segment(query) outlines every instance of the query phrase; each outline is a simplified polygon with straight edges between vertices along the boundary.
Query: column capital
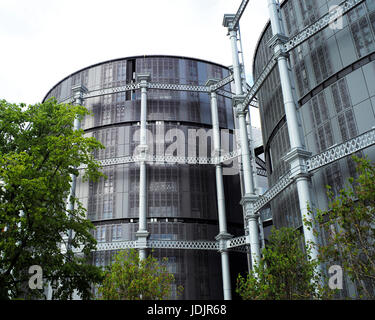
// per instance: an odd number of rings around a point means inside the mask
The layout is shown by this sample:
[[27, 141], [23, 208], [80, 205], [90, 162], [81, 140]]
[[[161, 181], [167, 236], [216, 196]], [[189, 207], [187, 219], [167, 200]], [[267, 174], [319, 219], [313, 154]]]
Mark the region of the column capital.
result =
[[210, 91], [209, 93], [212, 97], [212, 95], [216, 95], [216, 93], [211, 87], [216, 84], [221, 80], [217, 79], [208, 79], [205, 84], [205, 86], [209, 87]]
[[83, 103], [82, 102], [82, 97], [84, 93], [88, 92], [88, 89], [82, 84], [77, 84], [79, 85], [75, 85], [71, 88], [74, 101], [74, 103], [79, 104]]
[[219, 251], [222, 252], [227, 250], [227, 241], [232, 238], [234, 236], [226, 232], [220, 232], [215, 238], [219, 243]]
[[211, 78], [207, 80], [205, 84], [205, 86], [210, 86], [215, 84], [219, 82], [220, 80], [215, 78]]
[[312, 153], [304, 149], [300, 148], [294, 148], [285, 155], [281, 159], [290, 164], [291, 172], [291, 178], [306, 177], [310, 177], [310, 172], [309, 174], [306, 162], [311, 157]]
[[273, 49], [276, 57], [276, 59], [280, 57], [288, 57], [289, 54], [288, 53], [284, 51], [283, 46], [289, 39], [286, 35], [278, 33], [278, 34], [273, 35], [271, 39], [267, 42], [268, 46]]
[[223, 22], [222, 25], [227, 28], [228, 28], [228, 31], [237, 31], [238, 29], [238, 27], [233, 27], [234, 17], [235, 19], [235, 14], [224, 14]]
[[137, 146], [134, 153], [139, 161], [146, 161], [147, 159], [149, 147], [147, 144], [141, 144]]
[[259, 197], [258, 195], [254, 194], [246, 193], [248, 194], [243, 195], [243, 196], [240, 202], [241, 205], [244, 205], [248, 203], [253, 203], [257, 201]]
[[282, 45], [286, 43], [289, 39], [286, 35], [278, 33], [276, 34], [274, 34], [267, 43], [268, 46], [272, 48], [273, 47], [277, 45]]
[[301, 158], [306, 160], [310, 158], [312, 155], [312, 153], [311, 152], [301, 148], [295, 148], [291, 150], [283, 157], [283, 160], [290, 163], [291, 162], [298, 158]]
[[151, 79], [151, 74], [147, 72], [143, 73], [137, 73], [136, 76], [136, 81], [140, 83], [142, 88], [142, 85], [147, 88], [147, 84]]
[[148, 237], [150, 233], [146, 230], [138, 230], [136, 233], [136, 237], [139, 238], [146, 238]]
[[247, 95], [234, 95], [232, 99], [232, 103], [235, 113], [235, 115], [236, 117], [241, 116], [246, 116], [246, 115], [248, 111], [246, 107], [244, 109], [243, 104], [243, 102], [246, 96]]
[[247, 95], [244, 94], [240, 95], [233, 95], [232, 99], [233, 103], [233, 105], [235, 105], [236, 107], [236, 105], [241, 103], [242, 104], [246, 96]]
[[245, 216], [246, 220], [257, 220], [260, 215], [260, 214], [254, 212], [254, 204], [259, 198], [259, 196], [254, 194], [245, 194], [242, 198], [240, 202], [240, 203], [243, 207], [245, 212]]

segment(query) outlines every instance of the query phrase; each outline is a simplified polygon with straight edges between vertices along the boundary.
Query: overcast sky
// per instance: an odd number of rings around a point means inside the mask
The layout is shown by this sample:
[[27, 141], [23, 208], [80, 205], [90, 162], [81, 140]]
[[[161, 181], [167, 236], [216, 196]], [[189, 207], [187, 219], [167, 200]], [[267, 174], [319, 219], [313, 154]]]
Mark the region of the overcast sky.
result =
[[[137, 55], [163, 54], [168, 55], [179, 55], [204, 59], [228, 66], [232, 64], [230, 42], [222, 22], [224, 14], [235, 14], [242, 0], [79, 0], [0, 0], [0, 99], [5, 99], [10, 102], [32, 104], [40, 102], [51, 87], [67, 75], [92, 64], [116, 58]], [[268, 19], [267, 4], [265, 0], [251, 0], [248, 5], [240, 23], [246, 71], [250, 76], [254, 49], [261, 31]]]

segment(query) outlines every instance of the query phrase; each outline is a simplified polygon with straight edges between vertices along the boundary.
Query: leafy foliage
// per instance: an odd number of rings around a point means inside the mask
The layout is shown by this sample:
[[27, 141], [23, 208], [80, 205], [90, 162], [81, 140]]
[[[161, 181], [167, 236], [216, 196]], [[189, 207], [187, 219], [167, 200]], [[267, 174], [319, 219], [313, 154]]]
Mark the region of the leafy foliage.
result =
[[340, 264], [352, 281], [356, 284], [360, 294], [360, 298], [374, 299], [375, 297], [375, 225], [375, 165], [365, 158], [359, 158], [355, 156], [353, 158], [357, 165], [357, 178], [349, 178], [349, 184], [344, 189], [340, 190], [339, 196], [335, 197], [328, 185], [328, 191], [329, 203], [328, 210], [321, 210], [317, 209], [316, 220], [315, 224], [320, 225], [321, 231], [315, 230], [317, 234], [323, 233], [326, 239], [325, 243], [319, 246], [320, 260], [327, 265]]
[[88, 166], [82, 178], [95, 180], [103, 175], [98, 171], [99, 166], [93, 157], [93, 150], [103, 147], [96, 139], [85, 137], [83, 130], [74, 130], [73, 125], [74, 119], [84, 117], [88, 112], [84, 107], [58, 103], [54, 98], [42, 103], [28, 106], [8, 103], [4, 100], [0, 100], [0, 295], [0, 299], [15, 298], [21, 295], [29, 297], [41, 296], [41, 291], [28, 289], [27, 283], [29, 278], [28, 269], [31, 265], [40, 265], [43, 271], [44, 285], [49, 280], [55, 289], [54, 298], [66, 299], [70, 297], [74, 289], [85, 299], [90, 297], [90, 283], [101, 281], [101, 271], [96, 267], [88, 265], [85, 258], [74, 256], [70, 252], [62, 253], [61, 246], [69, 230], [73, 230], [72, 248], [82, 246], [84, 255], [87, 256], [97, 245], [89, 230], [94, 227], [85, 217], [85, 210], [76, 198], [75, 209], [67, 211], [66, 204], [70, 189], [71, 175], [79, 175], [77, 167], [83, 164]]
[[[159, 264], [155, 258], [150, 255], [144, 260], [141, 261], [137, 250], [133, 249], [120, 251], [114, 258], [114, 261], [106, 272], [102, 286], [98, 289], [101, 299], [108, 300], [161, 300], [167, 298], [170, 294], [172, 285], [174, 281], [174, 275], [169, 273], [165, 264], [167, 260], [163, 259], [163, 263]], [[183, 287], [179, 287], [180, 292]]]
[[319, 275], [315, 272], [317, 263], [308, 260], [309, 249], [305, 248], [305, 252], [301, 249], [302, 235], [297, 231], [291, 228], [282, 228], [278, 230], [273, 227], [269, 240], [269, 244], [262, 251], [262, 258], [260, 262], [245, 278], [239, 275], [237, 279], [237, 283], [236, 292], [245, 300], [283, 300], [306, 299], [318, 298], [324, 293], [319, 283]]

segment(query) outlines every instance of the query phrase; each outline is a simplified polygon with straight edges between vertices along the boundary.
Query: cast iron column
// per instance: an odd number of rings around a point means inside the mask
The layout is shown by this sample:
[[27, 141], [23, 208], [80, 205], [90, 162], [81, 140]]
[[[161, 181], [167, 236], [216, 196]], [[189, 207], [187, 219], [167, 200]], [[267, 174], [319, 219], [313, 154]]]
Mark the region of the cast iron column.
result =
[[[226, 241], [232, 237], [227, 231], [227, 227], [225, 203], [225, 197], [223, 179], [223, 169], [220, 163], [215, 165], [216, 175], [216, 181], [217, 201], [218, 209], [219, 229], [219, 233], [216, 238], [220, 245], [222, 272], [223, 288], [224, 300], [231, 300], [232, 296], [231, 291], [230, 273], [229, 258], [229, 254], [226, 248]], [[217, 95], [214, 91], [210, 93], [213, 138], [214, 152], [214, 157], [220, 157], [221, 151], [221, 146], [219, 122], [217, 99]], [[206, 84], [208, 86], [215, 84], [217, 80], [209, 79]]]
[[283, 45], [288, 39], [283, 32], [279, 17], [278, 6], [274, 0], [268, 0], [268, 5], [270, 16], [272, 31], [274, 36], [269, 43], [274, 49], [275, 54], [277, 58], [283, 97], [285, 111], [290, 142], [291, 150], [283, 159], [290, 164], [293, 179], [295, 179], [298, 193], [305, 243], [312, 248], [311, 255], [311, 260], [316, 260], [318, 256], [317, 248], [314, 244], [318, 243], [318, 238], [314, 235], [313, 230], [306, 225], [305, 220], [312, 221], [313, 217], [308, 210], [308, 204], [312, 204], [309, 186], [311, 182], [307, 169], [306, 160], [312, 155], [303, 146], [301, 134], [299, 129], [297, 112], [293, 96], [291, 81], [289, 77], [289, 73], [287, 57], [283, 50]]
[[147, 238], [149, 234], [147, 230], [147, 183], [146, 160], [148, 147], [147, 144], [147, 92], [148, 82], [150, 79], [150, 74], [137, 74], [136, 78], [139, 83], [140, 81], [141, 93], [141, 105], [140, 128], [140, 144], [138, 147], [140, 159], [140, 173], [139, 196], [139, 228], [136, 234], [137, 240], [137, 246], [139, 250], [139, 254], [140, 260], [146, 259], [147, 254], [146, 250], [147, 246]]
[[[86, 93], [88, 90], [85, 86], [81, 85], [77, 85], [72, 87], [72, 92], [74, 101], [73, 104], [76, 105], [82, 105], [83, 101], [83, 93]], [[68, 198], [67, 209], [68, 210], [70, 211], [74, 209], [74, 200], [76, 192], [76, 182], [77, 178], [76, 175], [72, 174], [70, 175], [71, 179], [71, 185], [69, 194]], [[81, 127], [81, 123], [80, 119], [76, 117], [74, 120], [73, 128], [75, 131], [80, 129]], [[68, 236], [67, 251], [71, 250], [71, 244], [73, 233], [72, 235], [72, 230], [69, 230]]]
[[251, 162], [251, 155], [247, 130], [246, 118], [247, 108], [242, 105], [242, 102], [244, 98], [243, 94], [241, 74], [241, 68], [239, 60], [237, 41], [237, 26], [233, 26], [234, 15], [224, 15], [223, 25], [228, 28], [228, 32], [231, 42], [234, 80], [236, 95], [233, 100], [234, 102], [235, 112], [238, 119], [241, 149], [244, 186], [244, 194], [240, 203], [243, 205], [245, 217], [248, 222], [252, 269], [260, 260], [260, 249], [258, 225], [258, 215], [254, 213], [253, 207], [254, 203], [258, 197], [255, 193], [253, 173], [253, 170]]

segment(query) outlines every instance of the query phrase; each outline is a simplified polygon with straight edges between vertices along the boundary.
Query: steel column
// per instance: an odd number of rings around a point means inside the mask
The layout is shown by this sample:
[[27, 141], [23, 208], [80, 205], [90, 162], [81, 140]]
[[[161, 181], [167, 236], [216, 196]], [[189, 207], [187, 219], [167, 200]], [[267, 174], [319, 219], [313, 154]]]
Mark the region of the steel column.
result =
[[137, 74], [137, 81], [140, 82], [141, 92], [141, 105], [140, 128], [140, 145], [138, 146], [140, 154], [140, 157], [144, 160], [140, 162], [140, 171], [139, 194], [139, 228], [136, 234], [137, 240], [137, 246], [139, 250], [139, 254], [140, 260], [146, 259], [147, 254], [146, 250], [147, 246], [147, 238], [149, 234], [147, 230], [147, 175], [146, 160], [148, 147], [147, 146], [147, 90], [148, 82], [150, 78], [150, 74]]
[[[217, 201], [218, 209], [219, 229], [219, 233], [215, 240], [220, 241], [220, 247], [222, 271], [223, 288], [224, 300], [232, 300], [230, 276], [229, 255], [226, 249], [227, 240], [231, 238], [231, 235], [227, 233], [227, 228], [225, 204], [225, 197], [223, 179], [223, 170], [221, 164], [216, 164], [215, 168], [216, 174], [216, 181]], [[215, 157], [219, 157], [221, 152], [221, 146], [219, 122], [217, 100], [217, 96], [215, 92], [210, 92], [211, 108], [211, 113], [213, 133], [213, 141]], [[208, 80], [206, 85], [212, 85], [218, 81], [213, 80]]]
[[[70, 211], [74, 210], [74, 199], [76, 192], [76, 183], [77, 179], [76, 175], [72, 174], [70, 176], [71, 180], [69, 196], [68, 197], [67, 210]], [[72, 87], [73, 98], [74, 100], [73, 104], [76, 105], [82, 105], [83, 101], [83, 94], [87, 92], [88, 92], [88, 90], [85, 86], [81, 85], [77, 85], [77, 86]], [[80, 130], [81, 126], [81, 122], [79, 118], [75, 118], [74, 121], [73, 126], [73, 131]], [[71, 250], [71, 244], [72, 238], [73, 236], [71, 228], [68, 233], [67, 251]]]
[[291, 150], [283, 159], [291, 165], [291, 178], [295, 179], [297, 188], [300, 206], [305, 242], [311, 249], [311, 259], [316, 260], [318, 256], [318, 252], [315, 245], [318, 241], [312, 230], [306, 225], [305, 220], [312, 221], [313, 217], [308, 210], [307, 205], [312, 203], [309, 189], [310, 179], [307, 169], [306, 160], [312, 155], [304, 149], [298, 123], [297, 111], [293, 97], [292, 88], [289, 74], [287, 57], [283, 50], [283, 44], [287, 41], [287, 37], [283, 33], [278, 14], [278, 7], [275, 0], [268, 0], [268, 5], [270, 16], [272, 31], [274, 36], [270, 41], [270, 45], [274, 47], [275, 55], [277, 59], [283, 96], [284, 105], [291, 148]]
[[260, 250], [258, 224], [258, 216], [253, 211], [253, 206], [257, 197], [255, 192], [252, 165], [251, 164], [251, 157], [247, 130], [246, 119], [247, 107], [243, 108], [242, 102], [243, 100], [243, 91], [241, 73], [241, 68], [239, 60], [237, 41], [237, 27], [233, 24], [234, 20], [234, 15], [224, 15], [223, 25], [228, 28], [228, 33], [231, 41], [234, 83], [236, 96], [234, 100], [235, 107], [238, 120], [240, 139], [243, 172], [244, 188], [244, 193], [241, 203], [243, 206], [248, 225], [250, 241], [252, 268], [260, 262]]
[[243, 93], [242, 83], [241, 72], [241, 66], [239, 60], [238, 50], [237, 39], [237, 29], [231, 29], [230, 27], [229, 32], [229, 37], [231, 42], [232, 56], [232, 60], [233, 66], [232, 64], [235, 87], [235, 91], [236, 95], [242, 95]]
[[231, 300], [232, 298], [231, 288], [230, 273], [229, 258], [229, 254], [227, 250], [225, 249], [226, 250], [221, 250], [221, 258], [222, 270], [223, 288], [224, 300]]
[[[240, 144], [242, 160], [243, 171], [244, 179], [244, 188], [246, 194], [255, 194], [255, 190], [251, 160], [251, 155], [247, 130], [246, 119], [246, 111], [240, 111], [236, 110], [236, 115], [238, 120], [240, 139]], [[237, 104], [237, 108], [243, 108], [239, 107]]]

